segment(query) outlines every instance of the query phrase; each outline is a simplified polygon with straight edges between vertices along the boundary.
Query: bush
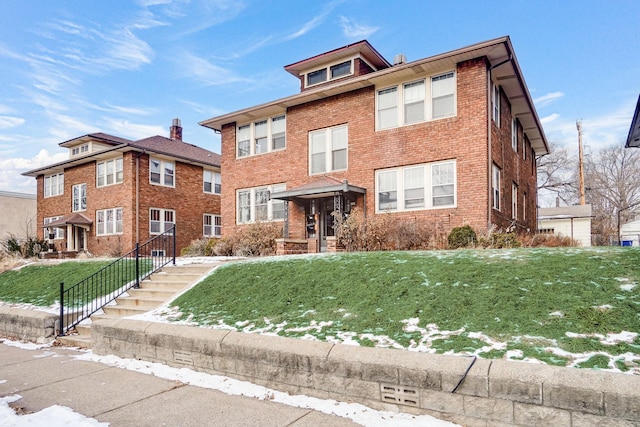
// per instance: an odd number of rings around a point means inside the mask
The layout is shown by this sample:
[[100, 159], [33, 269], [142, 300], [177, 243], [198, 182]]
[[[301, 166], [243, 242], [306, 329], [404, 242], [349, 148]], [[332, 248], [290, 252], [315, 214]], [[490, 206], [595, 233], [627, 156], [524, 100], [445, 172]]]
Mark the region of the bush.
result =
[[518, 236], [513, 232], [494, 232], [485, 237], [481, 237], [477, 240], [480, 247], [487, 248], [499, 249], [506, 248], [517, 248], [522, 246]]
[[180, 255], [183, 256], [203, 256], [207, 255], [206, 250], [209, 243], [209, 239], [205, 238], [201, 238], [196, 240], [191, 241], [190, 245], [182, 249]]
[[276, 251], [276, 239], [281, 238], [283, 234], [282, 223], [265, 223], [255, 223], [239, 229], [232, 235], [228, 237], [217, 239], [208, 245], [206, 251], [214, 255], [223, 256], [262, 256], [275, 255]]
[[468, 225], [463, 225], [465, 226], [454, 227], [451, 231], [448, 236], [448, 243], [450, 248], [454, 249], [472, 247], [477, 243], [477, 236], [475, 231], [472, 227]]
[[48, 245], [46, 241], [38, 238], [29, 236], [22, 242], [15, 235], [10, 235], [3, 243], [4, 249], [8, 254], [21, 256], [23, 258], [28, 258], [37, 257], [42, 252], [48, 250]]
[[566, 236], [551, 234], [530, 233], [519, 236], [519, 239], [523, 247], [566, 247], [579, 246], [579, 242]]

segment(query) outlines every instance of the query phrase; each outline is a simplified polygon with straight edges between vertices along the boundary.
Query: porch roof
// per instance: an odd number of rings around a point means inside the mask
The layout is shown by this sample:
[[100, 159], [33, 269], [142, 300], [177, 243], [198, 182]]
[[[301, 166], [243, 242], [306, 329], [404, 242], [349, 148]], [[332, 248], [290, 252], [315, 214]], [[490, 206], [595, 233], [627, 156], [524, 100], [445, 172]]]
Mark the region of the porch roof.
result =
[[80, 213], [73, 213], [56, 220], [55, 220], [44, 225], [43, 227], [48, 228], [63, 228], [69, 225], [90, 226], [94, 223], [88, 218]]
[[362, 194], [366, 194], [366, 189], [358, 186], [350, 185], [347, 180], [340, 181], [334, 178], [328, 176], [324, 176], [316, 180], [298, 187], [280, 192], [271, 193], [270, 198], [282, 200], [309, 199], [332, 196], [337, 193], [345, 193], [352, 192]]

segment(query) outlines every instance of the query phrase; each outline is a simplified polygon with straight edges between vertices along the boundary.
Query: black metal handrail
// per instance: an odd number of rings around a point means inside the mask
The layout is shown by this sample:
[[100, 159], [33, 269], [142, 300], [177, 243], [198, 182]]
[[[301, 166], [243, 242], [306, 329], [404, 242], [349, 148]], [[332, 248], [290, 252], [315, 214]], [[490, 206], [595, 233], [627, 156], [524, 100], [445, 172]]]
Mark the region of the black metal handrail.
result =
[[175, 224], [170, 229], [150, 239], [141, 245], [137, 243], [135, 248], [131, 251], [75, 285], [65, 289], [64, 282], [60, 283], [60, 304], [59, 335], [63, 336], [71, 329], [132, 288], [139, 288], [141, 281], [171, 262], [175, 265], [176, 249], [176, 241]]

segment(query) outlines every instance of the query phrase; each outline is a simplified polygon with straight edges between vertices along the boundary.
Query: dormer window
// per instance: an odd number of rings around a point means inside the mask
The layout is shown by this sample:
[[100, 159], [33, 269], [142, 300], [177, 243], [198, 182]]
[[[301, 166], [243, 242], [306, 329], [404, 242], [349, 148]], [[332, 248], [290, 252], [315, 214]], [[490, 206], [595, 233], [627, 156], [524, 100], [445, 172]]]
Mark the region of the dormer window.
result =
[[72, 156], [75, 156], [89, 152], [89, 144], [82, 144], [84, 145], [77, 146], [72, 148]]
[[306, 87], [312, 86], [353, 74], [352, 65], [354, 60], [350, 60], [331, 65], [324, 68], [312, 71], [306, 74]]

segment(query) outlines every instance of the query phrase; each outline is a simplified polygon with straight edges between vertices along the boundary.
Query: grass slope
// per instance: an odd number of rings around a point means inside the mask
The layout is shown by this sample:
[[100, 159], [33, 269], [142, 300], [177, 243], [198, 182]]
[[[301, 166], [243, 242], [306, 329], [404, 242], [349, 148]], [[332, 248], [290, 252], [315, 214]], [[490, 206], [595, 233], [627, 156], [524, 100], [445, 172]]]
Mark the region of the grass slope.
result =
[[[490, 358], [533, 358], [552, 364], [567, 365], [576, 353], [599, 352], [612, 356], [608, 366], [623, 370], [640, 365], [618, 355], [640, 355], [640, 340], [637, 335], [626, 335], [612, 343], [607, 341], [608, 334], [640, 331], [640, 251], [628, 248], [544, 249], [353, 253], [325, 256], [276, 258], [230, 264], [223, 267], [174, 302], [181, 313], [176, 319], [204, 326], [225, 327], [297, 337], [312, 336], [321, 340], [354, 340], [363, 345], [377, 345], [437, 352], [471, 353]], [[608, 367], [590, 360], [583, 366]]]
[[[59, 302], [61, 281], [65, 283], [65, 288], [69, 288], [112, 263], [112, 259], [105, 261], [71, 261], [50, 265], [41, 264], [23, 267], [19, 269], [6, 271], [0, 274], [0, 301], [17, 304], [29, 304], [42, 307], [49, 307]], [[134, 278], [125, 275], [109, 288], [104, 290], [103, 294], [107, 294]], [[89, 288], [87, 294], [77, 295], [83, 297], [83, 301], [87, 301], [101, 295], [98, 289]]]

